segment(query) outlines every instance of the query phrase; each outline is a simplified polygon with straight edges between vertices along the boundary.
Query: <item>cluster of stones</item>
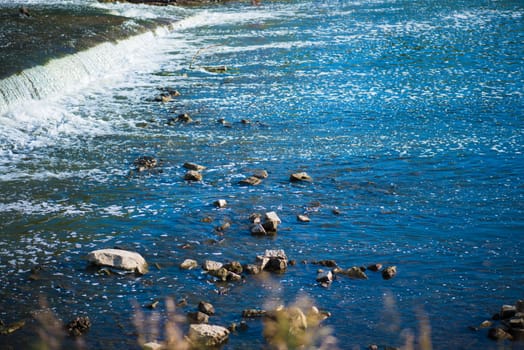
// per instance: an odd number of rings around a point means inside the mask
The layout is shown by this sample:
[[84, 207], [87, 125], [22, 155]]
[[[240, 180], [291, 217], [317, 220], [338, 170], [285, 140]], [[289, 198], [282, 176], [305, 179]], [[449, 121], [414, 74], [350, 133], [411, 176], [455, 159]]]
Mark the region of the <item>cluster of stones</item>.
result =
[[316, 264], [332, 268], [329, 270], [318, 269], [316, 280], [322, 287], [328, 287], [334, 280], [337, 275], [343, 275], [353, 279], [369, 279], [366, 273], [366, 270], [377, 272], [381, 272], [383, 280], [388, 280], [394, 277], [397, 272], [396, 266], [382, 267], [382, 264], [373, 264], [366, 267], [362, 266], [354, 266], [347, 269], [340, 268], [334, 260], [324, 260], [312, 262]]
[[249, 218], [252, 224], [250, 231], [252, 235], [261, 236], [273, 236], [277, 234], [278, 227], [282, 222], [277, 213], [273, 211], [264, 214], [263, 216], [257, 213], [252, 214]]
[[[519, 300], [513, 305], [503, 305], [500, 311], [492, 316], [492, 320], [483, 321], [478, 327], [471, 327], [472, 329], [477, 330], [481, 328], [489, 328], [488, 337], [494, 340], [500, 341], [501, 340], [507, 340], [524, 342], [524, 300]], [[494, 326], [494, 322], [498, 322], [498, 324]]]

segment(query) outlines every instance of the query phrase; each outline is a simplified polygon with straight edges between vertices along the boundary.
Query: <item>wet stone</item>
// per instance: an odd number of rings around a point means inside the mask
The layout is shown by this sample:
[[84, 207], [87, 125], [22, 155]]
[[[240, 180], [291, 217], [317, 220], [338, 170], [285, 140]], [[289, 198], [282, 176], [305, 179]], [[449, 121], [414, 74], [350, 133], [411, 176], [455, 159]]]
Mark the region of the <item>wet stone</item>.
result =
[[91, 326], [91, 322], [88, 316], [80, 316], [78, 317], [77, 317], [66, 325], [66, 328], [69, 334], [73, 336], [80, 336], [88, 331]]
[[299, 172], [297, 173], [293, 173], [290, 177], [290, 181], [293, 182], [311, 182], [312, 180], [312, 178], [305, 172]]
[[227, 341], [230, 332], [226, 328], [221, 326], [215, 325], [194, 324], [190, 326], [189, 335], [189, 339], [195, 344], [197, 348], [204, 347], [215, 347]]
[[190, 270], [195, 268], [198, 267], [198, 263], [196, 260], [190, 259], [185, 259], [180, 265], [180, 267], [181, 269]]
[[188, 170], [201, 171], [205, 170], [206, 168], [206, 167], [195, 163], [189, 162], [187, 162], [183, 164], [183, 167]]
[[190, 170], [186, 172], [184, 176], [184, 180], [189, 181], [202, 181], [203, 179], [203, 177], [201, 173], [197, 171], [193, 170]]
[[196, 311], [198, 312], [191, 312], [187, 313], [187, 318], [189, 323], [193, 324], [197, 324], [208, 323], [209, 321], [209, 316], [206, 314], [200, 311]]
[[389, 266], [385, 268], [384, 269], [382, 272], [382, 276], [384, 280], [388, 280], [396, 276], [397, 272], [397, 270], [396, 266]]
[[198, 305], [198, 310], [201, 312], [211, 316], [215, 314], [215, 310], [214, 306], [210, 303], [204, 301], [200, 301]]
[[205, 260], [202, 265], [202, 269], [206, 271], [216, 271], [223, 267], [223, 265], [222, 263], [210, 260]]

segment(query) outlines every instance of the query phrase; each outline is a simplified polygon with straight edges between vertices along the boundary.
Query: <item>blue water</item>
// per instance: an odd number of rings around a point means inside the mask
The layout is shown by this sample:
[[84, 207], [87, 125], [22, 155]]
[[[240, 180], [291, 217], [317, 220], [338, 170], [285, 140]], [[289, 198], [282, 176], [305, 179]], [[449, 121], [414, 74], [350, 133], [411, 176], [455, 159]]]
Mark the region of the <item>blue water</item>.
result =
[[[72, 84], [40, 94], [41, 99], [9, 105], [0, 117], [0, 317], [6, 324], [26, 318], [27, 326], [10, 336], [0, 336], [1, 345], [23, 349], [38, 340], [31, 315], [42, 306], [38, 296], [44, 296], [57, 317], [66, 322], [78, 315], [89, 315], [94, 325], [84, 338], [87, 348], [137, 348], [133, 303], [144, 305], [155, 299], [188, 299], [188, 305], [179, 312], [194, 311], [201, 298], [212, 302], [217, 310], [210, 323], [226, 325], [241, 320], [241, 310], [276, 303], [290, 304], [304, 295], [333, 316], [323, 323], [332, 330], [341, 349], [363, 349], [372, 343], [402, 346], [408, 333], [420, 334], [421, 318], [429, 319], [433, 349], [522, 349], [522, 343], [497, 344], [486, 337], [487, 330], [469, 331], [501, 308], [524, 297], [524, 158], [523, 154], [524, 4], [520, 1], [396, 1], [329, 1], [267, 2], [256, 8], [236, 3], [204, 9], [155, 8], [92, 4], [125, 16], [168, 17], [182, 21], [154, 36], [125, 42], [95, 55], [114, 54], [112, 65], [95, 75], [91, 69]], [[199, 270], [181, 271], [177, 265], [185, 259], [252, 262], [269, 247], [282, 249], [298, 263], [282, 275], [247, 276], [244, 283], [215, 284]], [[85, 255], [91, 250], [116, 246], [139, 251], [152, 266], [146, 276], [100, 276], [86, 269]], [[369, 271], [369, 280], [357, 281], [340, 276], [327, 290], [315, 284], [316, 267], [311, 260], [333, 259], [344, 268], [379, 263], [398, 266], [398, 275], [388, 282]], [[276, 238], [259, 238], [249, 235], [249, 214], [275, 210], [283, 221]], [[232, 334], [225, 349], [259, 349], [264, 344], [260, 320], [249, 320], [249, 330]], [[135, 158], [147, 154], [162, 159], [161, 172], [130, 175]], [[184, 161], [206, 165], [201, 183], [184, 182]], [[238, 186], [238, 182], [258, 169], [266, 169], [270, 176], [257, 187]], [[166, 87], [176, 88], [182, 95], [166, 104], [150, 101]], [[169, 126], [168, 118], [187, 112], [199, 123]], [[289, 174], [305, 170], [313, 179], [313, 183], [290, 184]], [[39, 281], [28, 280], [31, 267], [42, 264]], [[210, 73], [202, 67], [227, 65], [226, 73]], [[312, 222], [299, 224], [295, 215], [308, 212]], [[214, 200], [227, 199], [227, 209], [214, 209]], [[223, 233], [214, 229], [228, 220], [232, 226]], [[216, 292], [221, 288], [229, 288], [226, 296]], [[166, 314], [163, 301], [157, 312]], [[231, 127], [216, 122], [223, 117]]]

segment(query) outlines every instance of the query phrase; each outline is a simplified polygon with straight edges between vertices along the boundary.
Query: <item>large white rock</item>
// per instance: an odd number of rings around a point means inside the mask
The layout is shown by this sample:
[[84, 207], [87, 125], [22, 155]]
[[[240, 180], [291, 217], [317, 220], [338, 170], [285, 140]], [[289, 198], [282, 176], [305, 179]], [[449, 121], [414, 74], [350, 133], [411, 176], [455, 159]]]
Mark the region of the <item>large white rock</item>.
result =
[[225, 342], [228, 338], [230, 333], [228, 329], [224, 327], [216, 325], [200, 324], [191, 324], [189, 332], [189, 337], [196, 345], [201, 346], [212, 347], [217, 346]]
[[90, 252], [87, 257], [88, 261], [93, 264], [97, 265], [113, 267], [113, 268], [125, 270], [134, 271], [140, 274], [145, 274], [148, 270], [148, 266], [146, 261], [139, 253], [117, 249], [101, 249]]

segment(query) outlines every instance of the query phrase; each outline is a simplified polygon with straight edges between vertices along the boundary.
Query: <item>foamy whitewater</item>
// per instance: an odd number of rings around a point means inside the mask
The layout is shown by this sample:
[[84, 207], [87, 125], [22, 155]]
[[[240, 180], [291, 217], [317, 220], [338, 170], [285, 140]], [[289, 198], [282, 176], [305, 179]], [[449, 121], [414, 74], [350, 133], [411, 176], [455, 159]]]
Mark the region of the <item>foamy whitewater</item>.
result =
[[[24, 349], [39, 343], [37, 314], [46, 304], [62, 322], [89, 315], [93, 326], [82, 338], [88, 349], [139, 349], [136, 333], [161, 340], [152, 324], [137, 330], [132, 320], [137, 304], [146, 317], [166, 317], [165, 298], [186, 299], [188, 306], [177, 309], [182, 315], [195, 310], [200, 299], [214, 303], [217, 312], [209, 322], [225, 326], [242, 321], [242, 310], [292, 303], [304, 296], [333, 315], [322, 323], [337, 339], [339, 349], [365, 349], [370, 344], [403, 347], [413, 334], [416, 339], [426, 318], [430, 324], [432, 349], [523, 349], [523, 342], [498, 343], [487, 338], [487, 329], [470, 330], [499, 311], [501, 306], [524, 298], [524, 214], [523, 99], [524, 7], [522, 2], [383, 0], [354, 2], [324, 1], [262, 2], [261, 6], [231, 3], [203, 8], [154, 7], [126, 4], [101, 4], [94, 1], [0, 1], [4, 15], [24, 4], [35, 12], [109, 13], [127, 33], [148, 23], [159, 23], [152, 28], [110, 41], [94, 34], [91, 47], [49, 58], [28, 66], [0, 81], [0, 320], [6, 325], [25, 319], [25, 326], [10, 335], [0, 335], [0, 348]], [[178, 268], [183, 259], [252, 262], [267, 249], [282, 249], [298, 263], [283, 274], [248, 276], [241, 282], [217, 283], [199, 268], [187, 272]], [[85, 256], [94, 249], [115, 247], [138, 251], [150, 263], [150, 272], [142, 277], [126, 274], [102, 275], [88, 268]], [[397, 266], [398, 275], [389, 281], [368, 270], [368, 280], [353, 280], [340, 275], [327, 289], [314, 281], [319, 267], [311, 261], [333, 259], [343, 268], [378, 263]], [[232, 333], [224, 349], [261, 349], [264, 345], [262, 319], [247, 319], [248, 329]], [[249, 214], [276, 211], [283, 221], [275, 238], [251, 236]], [[184, 162], [206, 165], [201, 183], [184, 181]], [[143, 155], [159, 159], [158, 171], [136, 173], [133, 161]], [[238, 182], [261, 168], [270, 174], [259, 186], [240, 186]], [[313, 178], [312, 183], [290, 183], [289, 176], [303, 170]], [[0, 55], [10, 53], [9, 32], [0, 33]], [[181, 94], [165, 104], [154, 99], [171, 88]], [[171, 122], [181, 113], [188, 113], [195, 122], [187, 124]], [[227, 207], [219, 210], [212, 204], [218, 199], [227, 199]], [[75, 348], [74, 339], [65, 338], [60, 348]], [[311, 223], [298, 222], [298, 214], [308, 214]], [[159, 299], [157, 310], [141, 307]], [[78, 40], [64, 28], [68, 43]], [[227, 67], [226, 72], [213, 72], [209, 67]], [[49, 38], [50, 48], [64, 44]], [[226, 231], [216, 229], [225, 223], [232, 224]], [[6, 20], [4, 28], [19, 28]]]

